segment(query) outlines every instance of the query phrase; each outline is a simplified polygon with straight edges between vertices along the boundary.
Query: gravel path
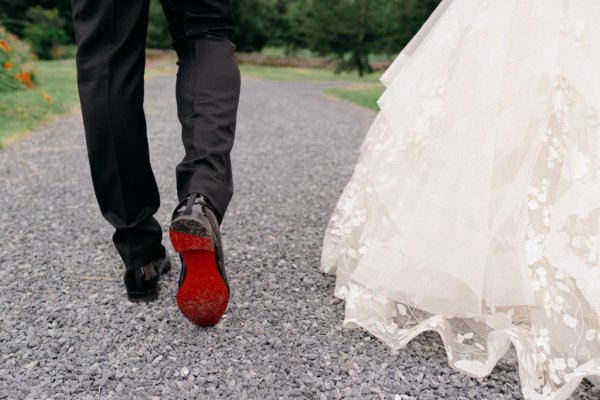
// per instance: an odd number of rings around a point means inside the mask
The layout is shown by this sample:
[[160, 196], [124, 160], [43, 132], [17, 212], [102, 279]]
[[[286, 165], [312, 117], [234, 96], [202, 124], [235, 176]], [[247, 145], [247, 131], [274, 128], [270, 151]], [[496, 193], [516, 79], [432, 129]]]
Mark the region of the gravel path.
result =
[[[192, 327], [179, 313], [174, 301], [179, 268], [164, 279], [160, 299], [146, 306], [125, 301], [121, 262], [111, 243], [112, 228], [99, 216], [90, 181], [80, 118], [77, 113], [50, 124], [24, 141], [0, 152], [0, 399], [134, 398], [147, 399], [203, 398], [252, 399], [274, 398], [497, 399], [521, 398], [514, 362], [501, 361], [491, 377], [480, 380], [465, 377], [447, 367], [444, 351], [436, 334], [422, 335], [397, 355], [362, 331], [341, 329], [343, 303], [333, 297], [334, 278], [322, 275], [317, 269], [323, 230], [337, 199], [352, 170], [362, 139], [375, 115], [371, 112], [321, 95], [321, 89], [341, 83], [309, 83], [244, 80], [234, 163], [236, 194], [223, 227], [228, 272], [234, 293], [225, 319], [213, 330]], [[158, 77], [147, 84], [146, 104], [152, 159], [164, 204], [157, 217], [166, 228], [175, 200], [174, 166], [183, 155], [175, 111], [173, 77]], [[599, 392], [584, 386], [579, 398], [597, 397]]]

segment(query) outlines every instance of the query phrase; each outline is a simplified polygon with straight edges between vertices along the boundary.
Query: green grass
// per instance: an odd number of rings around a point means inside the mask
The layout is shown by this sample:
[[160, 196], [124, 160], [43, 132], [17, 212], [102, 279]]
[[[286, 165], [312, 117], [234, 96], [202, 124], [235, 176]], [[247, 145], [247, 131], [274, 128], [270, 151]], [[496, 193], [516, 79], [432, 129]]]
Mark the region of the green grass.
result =
[[[0, 149], [49, 120], [62, 115], [76, 107], [79, 103], [76, 80], [76, 73], [75, 62], [72, 58], [67, 60], [45, 61], [37, 61], [32, 63], [39, 85], [33, 90], [22, 89], [16, 92], [0, 93]], [[152, 63], [146, 70], [146, 78], [170, 71], [161, 63]], [[44, 100], [43, 93], [49, 94], [53, 101], [49, 104]]]
[[333, 81], [348, 81], [370, 83], [377, 82], [382, 73], [375, 73], [361, 78], [355, 73], [351, 73], [343, 72], [337, 75], [333, 70], [302, 68], [280, 67], [244, 64], [239, 66], [243, 76], [257, 79], [280, 80], [305, 80], [322, 81], [326, 80]]
[[380, 110], [379, 109], [376, 103], [378, 99], [384, 92], [384, 86], [380, 84], [375, 85], [359, 86], [355, 87], [337, 88], [326, 89], [325, 93], [336, 97], [376, 111]]
[[[38, 80], [39, 86], [32, 90], [23, 89], [19, 91], [0, 94], [0, 148], [6, 145], [23, 134], [55, 116], [61, 115], [74, 108], [78, 101], [76, 86], [76, 72], [73, 60], [61, 60], [59, 61], [39, 61], [32, 63]], [[52, 99], [50, 105], [45, 101], [42, 93], [48, 94]]]
[[[299, 58], [320, 57], [320, 55], [307, 49], [299, 49], [291, 54], [287, 54], [285, 47], [270, 47], [270, 46], [263, 49], [258, 53], [264, 56], [272, 56], [276, 57], [291, 56]], [[369, 59], [372, 61], [392, 61], [396, 58], [397, 54], [370, 54]]]
[[287, 56], [291, 56], [300, 58], [317, 57], [318, 55], [314, 53], [307, 49], [300, 49], [292, 54], [287, 54], [285, 48], [281, 47], [264, 47], [260, 52], [261, 55], [266, 56], [273, 56], [278, 57]]
[[[62, 115], [71, 110], [78, 105], [78, 98], [76, 82], [76, 72], [74, 60], [59, 60], [57, 61], [38, 61], [33, 63], [34, 69], [39, 85], [33, 90], [24, 89], [20, 91], [0, 94], [0, 149], [49, 120]], [[241, 65], [242, 74], [247, 77], [274, 80], [293, 80], [297, 81], [308, 80], [348, 81], [369, 84], [361, 87], [329, 89], [325, 93], [377, 110], [375, 102], [383, 90], [381, 85], [377, 84], [380, 73], [374, 74], [361, 78], [355, 74], [347, 73], [336, 74], [331, 70], [247, 65]], [[147, 68], [147, 77], [167, 72], [174, 72], [161, 69], [161, 63]], [[49, 105], [43, 98], [42, 93], [46, 93], [53, 99]]]

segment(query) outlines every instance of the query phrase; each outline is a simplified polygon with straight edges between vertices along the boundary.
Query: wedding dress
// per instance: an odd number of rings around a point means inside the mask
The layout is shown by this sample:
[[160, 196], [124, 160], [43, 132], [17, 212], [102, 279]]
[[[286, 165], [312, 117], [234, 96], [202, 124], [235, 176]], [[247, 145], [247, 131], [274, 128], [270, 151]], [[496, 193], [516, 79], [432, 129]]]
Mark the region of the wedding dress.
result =
[[325, 234], [321, 270], [336, 275], [335, 295], [346, 301], [344, 327], [362, 327], [394, 349], [400, 349], [421, 332], [432, 330], [441, 334], [450, 366], [474, 377], [487, 376], [512, 343], [517, 353], [522, 394], [528, 399], [567, 399], [585, 376], [594, 382], [600, 369], [600, 0], [444, 0], [414, 39], [381, 78], [388, 88], [378, 102], [381, 109], [366, 137], [352, 178], [342, 194]]

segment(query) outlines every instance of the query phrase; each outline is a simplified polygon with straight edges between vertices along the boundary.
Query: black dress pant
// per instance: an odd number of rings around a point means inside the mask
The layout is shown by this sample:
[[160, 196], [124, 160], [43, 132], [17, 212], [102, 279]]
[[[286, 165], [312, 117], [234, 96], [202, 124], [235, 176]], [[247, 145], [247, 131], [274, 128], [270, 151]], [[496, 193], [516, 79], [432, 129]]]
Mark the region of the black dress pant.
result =
[[[136, 268], [166, 254], [161, 244], [162, 230], [154, 215], [160, 204], [158, 189], [150, 163], [145, 117], [143, 109], [145, 54], [145, 44], [148, 20], [149, 0], [71, 0], [77, 45], [78, 84], [89, 160], [94, 189], [102, 214], [115, 228], [113, 241], [127, 268]], [[234, 59], [235, 46], [228, 40], [233, 29], [232, 0], [163, 0], [162, 4], [179, 58], [176, 88], [176, 97], [185, 156], [176, 169], [178, 199], [182, 200], [188, 193], [197, 192], [205, 195], [216, 209], [219, 219], [223, 217], [233, 192], [230, 153], [233, 145], [240, 85], [239, 70]]]

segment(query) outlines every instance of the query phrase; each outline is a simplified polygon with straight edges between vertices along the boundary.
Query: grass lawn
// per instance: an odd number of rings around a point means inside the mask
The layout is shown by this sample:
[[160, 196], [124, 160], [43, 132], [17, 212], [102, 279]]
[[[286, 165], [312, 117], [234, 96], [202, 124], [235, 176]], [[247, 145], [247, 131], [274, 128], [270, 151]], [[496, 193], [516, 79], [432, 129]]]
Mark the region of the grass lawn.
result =
[[[79, 105], [76, 82], [75, 60], [59, 60], [57, 61], [39, 61], [32, 63], [40, 85], [34, 90], [22, 90], [15, 92], [0, 94], [0, 148], [4, 147], [27, 132], [36, 128], [45, 122], [66, 113]], [[363, 78], [351, 73], [336, 74], [332, 71], [320, 69], [292, 68], [249, 65], [240, 65], [242, 75], [249, 78], [276, 80], [293, 80], [297, 81], [308, 80], [348, 81], [368, 84], [358, 87], [329, 89], [325, 93], [377, 110], [375, 102], [383, 90], [381, 85], [377, 83], [381, 73], [372, 74]], [[163, 60], [159, 59], [148, 63], [146, 70], [146, 77], [175, 72], [174, 61], [169, 59]], [[45, 101], [43, 94], [48, 94], [52, 99], [51, 104]]]
[[[24, 89], [20, 91], [0, 94], [0, 148], [8, 144], [13, 140], [24, 133], [38, 126], [54, 116], [59, 116], [72, 109], [79, 102], [76, 87], [76, 76], [74, 60], [62, 60], [60, 61], [38, 61], [32, 64], [40, 86], [33, 90]], [[47, 94], [53, 99], [50, 104], [45, 101], [42, 92]]]
[[372, 85], [343, 88], [333, 88], [325, 90], [325, 93], [350, 102], [378, 111], [379, 109], [376, 103], [378, 99], [384, 92], [384, 86], [381, 84], [374, 84]]
[[[37, 61], [32, 63], [39, 85], [33, 90], [24, 89], [20, 91], [0, 94], [0, 149], [54, 117], [58, 117], [80, 105], [77, 91], [75, 62], [72, 58], [67, 60], [45, 61]], [[149, 62], [146, 71], [146, 78], [166, 73], [175, 72], [174, 60], [167, 59]], [[53, 99], [50, 104], [44, 100], [43, 93], [48, 95]]]
[[[259, 54], [266, 56], [288, 56], [288, 55], [299, 58], [315, 57], [319, 57], [319, 54], [313, 52], [307, 49], [300, 49], [290, 54], [287, 53], [285, 48], [281, 47], [270, 47], [270, 46], [262, 49]], [[392, 61], [396, 58], [397, 54], [370, 54], [369, 57], [370, 61]]]
[[279, 47], [264, 47], [260, 52], [261, 55], [268, 56], [286, 56], [290, 55], [294, 57], [301, 58], [314, 57], [319, 56], [308, 49], [301, 49], [297, 51], [292, 54], [287, 54], [285, 48]]
[[361, 78], [355, 73], [351, 73], [343, 72], [337, 75], [333, 70], [302, 68], [280, 67], [243, 64], [240, 67], [242, 75], [250, 78], [274, 80], [313, 80], [322, 81], [326, 80], [333, 81], [346, 81], [370, 83], [377, 82], [382, 73], [374, 73]]

